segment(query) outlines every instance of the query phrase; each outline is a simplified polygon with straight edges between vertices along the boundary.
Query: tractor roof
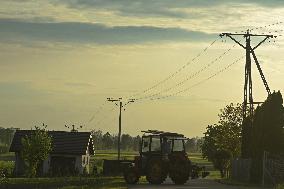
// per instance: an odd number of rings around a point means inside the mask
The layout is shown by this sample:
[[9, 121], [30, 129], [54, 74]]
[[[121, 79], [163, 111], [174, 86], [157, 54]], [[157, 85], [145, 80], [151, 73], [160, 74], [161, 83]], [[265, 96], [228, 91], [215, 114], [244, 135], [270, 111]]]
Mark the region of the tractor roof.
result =
[[184, 135], [182, 134], [170, 132], [161, 131], [157, 130], [149, 130], [145, 131], [140, 131], [144, 133], [144, 135], [154, 135], [163, 136], [167, 137], [165, 136], [176, 137], [183, 138], [185, 139]]

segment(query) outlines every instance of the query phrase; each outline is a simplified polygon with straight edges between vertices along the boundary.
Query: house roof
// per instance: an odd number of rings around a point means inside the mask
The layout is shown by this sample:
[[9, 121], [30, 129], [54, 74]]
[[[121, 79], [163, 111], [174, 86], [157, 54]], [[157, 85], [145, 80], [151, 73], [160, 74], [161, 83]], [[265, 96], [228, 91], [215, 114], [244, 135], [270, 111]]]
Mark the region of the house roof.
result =
[[[76, 154], [81, 155], [86, 154], [86, 152], [89, 146], [89, 153], [94, 156], [94, 147], [92, 137], [90, 132], [77, 132], [55, 131], [48, 131], [49, 134], [52, 138], [52, 150], [51, 154]], [[10, 152], [20, 152], [22, 148], [22, 144], [21, 141], [22, 137], [29, 136], [34, 131], [32, 130], [17, 130], [14, 135], [14, 137], [10, 147]]]

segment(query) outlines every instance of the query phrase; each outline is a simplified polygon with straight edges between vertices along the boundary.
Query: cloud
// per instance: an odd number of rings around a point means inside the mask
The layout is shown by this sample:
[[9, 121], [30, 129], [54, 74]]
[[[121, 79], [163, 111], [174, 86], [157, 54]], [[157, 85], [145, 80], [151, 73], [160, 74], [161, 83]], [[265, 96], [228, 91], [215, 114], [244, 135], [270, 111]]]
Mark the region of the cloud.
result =
[[216, 34], [210, 34], [202, 32], [192, 31], [175, 27], [169, 28], [146, 26], [120, 26], [108, 27], [102, 24], [75, 22], [42, 23], [32, 22], [27, 22], [16, 20], [4, 19], [0, 19], [0, 41], [5, 42], [9, 42], [26, 40], [69, 43], [100, 44], [136, 44], [156, 42], [172, 42], [170, 41], [178, 42], [185, 41], [189, 42], [206, 41], [216, 37]]
[[182, 9], [191, 8], [197, 8], [212, 7], [222, 5], [228, 5], [228, 6], [252, 4], [261, 6], [265, 7], [276, 8], [280, 6], [284, 6], [284, 0], [269, 0], [271, 1], [263, 0], [208, 0], [198, 0], [200, 1], [192, 0], [186, 0], [188, 1], [180, 0], [174, 0], [176, 1], [168, 0], [118, 0], [120, 1], [114, 0], [71, 0], [73, 1], [67, 0], [63, 1], [53, 0], [52, 2], [62, 3], [62, 2], [73, 8], [78, 8], [89, 9], [93, 8], [98, 9], [103, 9], [109, 11], [115, 11], [118, 15], [142, 17], [148, 17], [157, 16], [161, 17], [182, 18], [189, 18], [194, 16], [194, 14], [186, 13], [183, 12]]

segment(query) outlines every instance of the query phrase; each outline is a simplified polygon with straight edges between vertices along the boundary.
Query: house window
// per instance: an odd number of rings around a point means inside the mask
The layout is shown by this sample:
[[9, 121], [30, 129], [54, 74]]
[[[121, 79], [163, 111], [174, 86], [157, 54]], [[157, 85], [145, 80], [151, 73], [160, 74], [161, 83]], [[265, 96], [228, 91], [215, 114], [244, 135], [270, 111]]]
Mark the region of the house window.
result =
[[150, 137], [143, 137], [142, 147], [141, 151], [142, 149], [142, 152], [148, 152], [149, 150], [150, 141]]

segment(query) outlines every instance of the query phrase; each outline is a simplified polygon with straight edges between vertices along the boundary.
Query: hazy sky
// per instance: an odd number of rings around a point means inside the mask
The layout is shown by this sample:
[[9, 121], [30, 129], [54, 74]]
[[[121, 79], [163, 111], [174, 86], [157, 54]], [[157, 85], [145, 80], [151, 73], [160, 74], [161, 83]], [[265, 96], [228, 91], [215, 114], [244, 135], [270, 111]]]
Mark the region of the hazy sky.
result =
[[[245, 51], [228, 39], [221, 39], [217, 36], [222, 32], [240, 32], [254, 27], [253, 33], [269, 33], [281, 36], [266, 43], [255, 50], [271, 89], [284, 91], [284, 36], [284, 23], [278, 23], [284, 21], [284, 1], [280, 0], [174, 0], [28, 0], [0, 0], [0, 127], [16, 127], [28, 129], [37, 124], [46, 123], [49, 129], [64, 130], [64, 124], [84, 125], [84, 130], [99, 129], [116, 134], [118, 127], [118, 107], [113, 103], [105, 101], [107, 97], [139, 98], [136, 102], [128, 105], [123, 113], [123, 132], [135, 135], [146, 129], [155, 129], [180, 132], [189, 137], [202, 136], [207, 125], [216, 123], [219, 110], [231, 102], [240, 104], [243, 99], [244, 59], [228, 67], [232, 63], [244, 55]], [[267, 95], [254, 65], [253, 67], [254, 97], [256, 101], [263, 101]], [[217, 41], [196, 59], [191, 61], [195, 57], [215, 40]], [[204, 82], [208, 78], [221, 70], [221, 73]], [[256, 37], [254, 44], [262, 40]], [[172, 76], [160, 85], [156, 84]], [[225, 52], [224, 56], [215, 60]]]

